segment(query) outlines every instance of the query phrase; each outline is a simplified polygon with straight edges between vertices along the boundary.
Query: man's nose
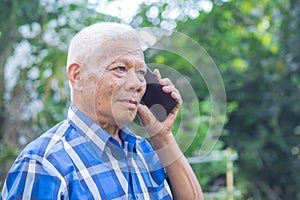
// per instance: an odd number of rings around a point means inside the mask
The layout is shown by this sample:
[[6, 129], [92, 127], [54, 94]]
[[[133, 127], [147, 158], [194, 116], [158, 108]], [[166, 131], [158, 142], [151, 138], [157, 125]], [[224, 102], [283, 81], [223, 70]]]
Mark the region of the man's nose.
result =
[[132, 71], [127, 74], [126, 80], [124, 84], [126, 90], [133, 91], [140, 91], [146, 83], [143, 77], [142, 76], [137, 74], [136, 72]]

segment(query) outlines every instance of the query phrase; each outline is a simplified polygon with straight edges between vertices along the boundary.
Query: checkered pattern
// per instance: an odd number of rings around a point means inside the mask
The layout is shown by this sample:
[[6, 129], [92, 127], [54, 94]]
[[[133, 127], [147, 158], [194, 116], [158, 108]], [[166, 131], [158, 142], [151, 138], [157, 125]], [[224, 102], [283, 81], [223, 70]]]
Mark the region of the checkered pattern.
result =
[[81, 112], [72, 104], [69, 109], [67, 119], [54, 127], [37, 139], [29, 144], [18, 157], [10, 170], [5, 182], [1, 199], [110, 199], [172, 199], [172, 195], [167, 181], [165, 172], [156, 154], [146, 140], [131, 133], [125, 128], [118, 133], [123, 141], [123, 146], [120, 146], [118, 142], [91, 120]]

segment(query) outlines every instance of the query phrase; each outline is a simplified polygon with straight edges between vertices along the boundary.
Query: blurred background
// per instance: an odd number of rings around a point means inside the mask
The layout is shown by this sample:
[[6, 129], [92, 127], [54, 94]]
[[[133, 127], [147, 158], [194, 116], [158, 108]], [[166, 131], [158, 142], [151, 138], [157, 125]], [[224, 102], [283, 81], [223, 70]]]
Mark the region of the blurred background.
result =
[[[182, 111], [188, 113], [198, 109], [201, 114], [195, 119], [190, 119], [183, 131], [188, 133], [194, 126], [193, 121], [199, 120], [200, 124], [193, 142], [185, 152], [201, 184], [207, 199], [246, 199], [250, 200], [271, 199], [300, 199], [300, 70], [300, 0], [294, 0], [180, 0], [176, 1], [166, 0], [129, 0], [125, 1], [69, 0], [0, 0], [0, 155], [0, 187], [2, 188], [6, 174], [16, 157], [24, 146], [54, 125], [65, 118], [67, 109], [70, 102], [68, 85], [65, 72], [67, 44], [76, 32], [86, 26], [99, 21], [111, 21], [129, 24], [136, 28], [141, 27], [158, 27], [172, 31], [178, 31], [187, 35], [196, 41], [205, 49], [215, 62], [222, 76], [226, 90], [227, 102], [226, 121], [221, 135], [213, 150], [207, 157], [197, 160], [197, 154], [208, 129], [211, 110], [210, 96], [204, 82], [192, 69], [189, 63], [177, 55], [162, 51], [146, 53], [146, 61], [174, 67], [179, 72], [187, 77], [197, 95], [198, 103], [190, 105]], [[178, 143], [184, 142], [184, 137]]]

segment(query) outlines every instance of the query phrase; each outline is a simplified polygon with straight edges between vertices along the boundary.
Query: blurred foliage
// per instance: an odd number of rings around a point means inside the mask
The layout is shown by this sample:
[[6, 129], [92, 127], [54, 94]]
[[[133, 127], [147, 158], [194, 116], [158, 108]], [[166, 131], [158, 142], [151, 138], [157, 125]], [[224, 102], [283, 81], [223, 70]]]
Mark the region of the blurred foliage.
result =
[[[216, 150], [231, 148], [236, 150], [239, 155], [235, 168], [236, 187], [242, 191], [243, 199], [300, 199], [300, 184], [299, 174], [300, 160], [300, 123], [300, 2], [296, 0], [254, 0], [244, 1], [202, 0], [198, 1], [188, 0], [173, 1], [161, 0], [156, 2], [144, 1], [130, 23], [135, 27], [157, 26], [170, 30], [176, 30], [185, 34], [197, 41], [211, 56], [221, 72], [227, 95], [227, 110], [226, 123], [220, 139], [214, 148]], [[92, 4], [87, 1], [30, 0], [2, 0], [0, 4], [0, 98], [0, 168], [0, 184], [11, 164], [20, 150], [29, 142], [65, 117], [67, 106], [70, 101], [65, 71], [67, 44], [72, 36], [79, 30], [87, 25], [100, 21], [110, 21], [125, 22], [121, 19], [95, 12], [96, 4]], [[177, 140], [181, 146], [188, 140], [188, 133], [193, 130], [196, 122], [201, 124], [193, 135], [194, 139], [185, 152], [186, 157], [197, 154], [210, 123], [211, 105], [208, 89], [203, 81], [186, 61], [171, 53], [162, 51], [151, 54], [146, 52], [148, 62], [171, 66], [186, 77], [196, 93], [197, 101], [185, 104], [174, 128]], [[224, 163], [215, 162], [193, 166], [205, 191], [218, 191], [220, 183], [224, 186]], [[183, 116], [190, 116], [188, 122], [180, 129], [179, 120]], [[196, 115], [199, 110], [200, 116]]]

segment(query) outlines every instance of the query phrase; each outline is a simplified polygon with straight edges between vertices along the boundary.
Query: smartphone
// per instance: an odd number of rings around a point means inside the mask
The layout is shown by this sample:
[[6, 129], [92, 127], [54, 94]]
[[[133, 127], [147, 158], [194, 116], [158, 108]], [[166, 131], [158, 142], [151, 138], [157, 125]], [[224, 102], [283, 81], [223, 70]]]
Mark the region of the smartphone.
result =
[[146, 82], [147, 83], [146, 87], [146, 91], [143, 97], [142, 96], [142, 101], [152, 112], [157, 119], [161, 122], [163, 122], [172, 111], [177, 104], [178, 104], [178, 100], [173, 98], [170, 93], [165, 93], [162, 89], [163, 86], [160, 84], [158, 79], [149, 68], [147, 68], [147, 72], [145, 76]]

